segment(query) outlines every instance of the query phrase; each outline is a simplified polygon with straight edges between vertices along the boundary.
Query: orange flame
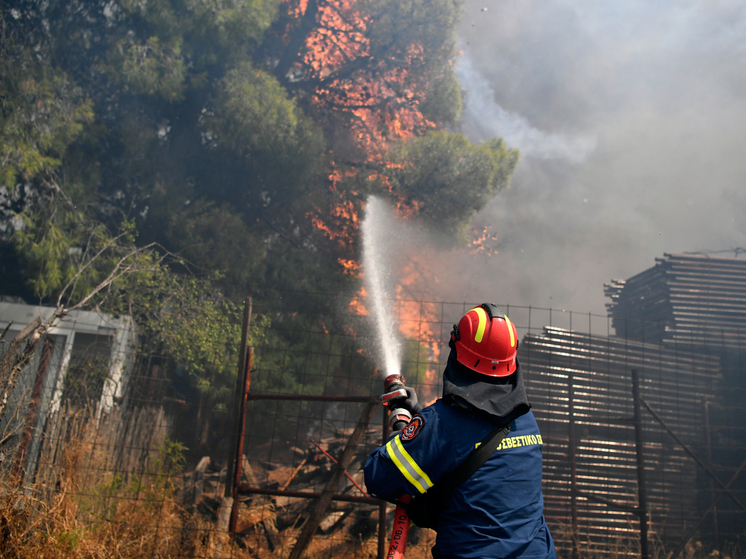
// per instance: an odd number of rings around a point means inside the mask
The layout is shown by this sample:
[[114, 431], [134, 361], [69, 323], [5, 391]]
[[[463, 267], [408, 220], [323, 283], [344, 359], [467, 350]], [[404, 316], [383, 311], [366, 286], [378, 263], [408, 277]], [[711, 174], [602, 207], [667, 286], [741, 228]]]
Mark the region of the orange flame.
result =
[[352, 313], [356, 315], [363, 316], [368, 316], [371, 314], [365, 306], [363, 302], [367, 297], [367, 291], [364, 286], [362, 286], [356, 296], [350, 301], [349, 308]]
[[[352, 139], [369, 158], [380, 161], [389, 142], [408, 138], [434, 128], [435, 124], [424, 117], [418, 108], [431, 85], [409, 68], [425, 64], [425, 53], [422, 45], [408, 45], [405, 52], [395, 52], [383, 59], [376, 58], [371, 52], [371, 32], [376, 23], [360, 9], [362, 3], [351, 0], [326, 0], [318, 3], [315, 22], [304, 38], [303, 47], [292, 73], [311, 85], [311, 105], [314, 111], [321, 114], [331, 111], [344, 116]], [[307, 14], [308, 0], [286, 1], [291, 20], [284, 32], [286, 37], [297, 31], [298, 22]]]
[[339, 258], [338, 260], [339, 264], [343, 267], [346, 274], [354, 276], [358, 276], [361, 268], [361, 264], [355, 260]]
[[469, 254], [482, 254], [489, 257], [499, 253], [497, 247], [498, 235], [489, 233], [491, 226], [485, 226], [480, 233], [479, 229], [474, 229], [472, 238], [468, 245]]
[[[363, 155], [360, 160], [382, 163], [387, 150], [393, 142], [408, 139], [436, 128], [436, 124], [422, 114], [421, 105], [432, 87], [422, 69], [426, 61], [423, 45], [409, 44], [404, 51], [389, 50], [385, 57], [377, 57], [371, 39], [377, 23], [360, 9], [363, 3], [356, 0], [324, 0], [314, 4], [315, 20], [307, 32], [300, 26], [309, 23], [309, 0], [286, 0], [287, 13], [291, 17], [282, 33], [287, 46], [293, 33], [305, 32], [300, 50], [291, 54], [295, 59], [291, 72], [295, 79], [305, 81], [308, 94], [305, 98], [315, 116], [344, 123], [352, 143]], [[308, 218], [320, 234], [344, 253], [337, 259], [344, 272], [359, 278], [362, 274], [360, 264], [353, 259], [354, 241], [359, 236], [360, 220], [354, 200], [357, 193], [346, 190], [345, 182], [357, 171], [333, 168], [328, 178], [327, 201], [318, 204]], [[417, 302], [411, 290], [424, 276], [437, 283], [436, 275], [427, 269], [428, 259], [421, 255], [406, 270], [396, 293], [402, 301], [399, 306], [400, 328], [404, 336], [417, 342], [427, 353], [427, 383], [435, 387], [438, 372], [434, 369], [440, 358], [441, 334], [434, 303]], [[421, 203], [400, 197], [394, 202], [401, 217], [405, 219], [419, 212]], [[369, 314], [365, 306], [364, 288], [350, 303], [351, 311], [363, 315]], [[385, 174], [372, 172], [367, 180], [377, 181], [392, 194], [395, 189]], [[488, 241], [486, 237], [473, 245], [474, 251]], [[403, 164], [387, 163], [390, 167]]]

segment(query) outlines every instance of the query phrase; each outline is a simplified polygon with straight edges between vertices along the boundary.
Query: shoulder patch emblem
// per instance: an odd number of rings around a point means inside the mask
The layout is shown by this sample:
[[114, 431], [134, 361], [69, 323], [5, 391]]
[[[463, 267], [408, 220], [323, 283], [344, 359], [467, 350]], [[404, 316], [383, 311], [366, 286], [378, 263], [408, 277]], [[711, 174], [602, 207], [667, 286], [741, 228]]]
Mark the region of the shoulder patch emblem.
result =
[[425, 424], [424, 418], [420, 415], [415, 415], [410, 423], [401, 431], [400, 437], [402, 441], [409, 441], [415, 438]]

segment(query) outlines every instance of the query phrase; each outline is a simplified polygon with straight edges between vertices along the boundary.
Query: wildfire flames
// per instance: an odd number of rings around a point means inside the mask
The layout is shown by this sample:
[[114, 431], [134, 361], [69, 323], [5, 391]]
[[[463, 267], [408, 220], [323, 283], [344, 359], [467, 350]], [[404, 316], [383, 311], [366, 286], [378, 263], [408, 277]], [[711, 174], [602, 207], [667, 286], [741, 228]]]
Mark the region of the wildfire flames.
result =
[[[389, 142], [408, 138], [435, 127], [434, 123], [425, 118], [419, 110], [420, 101], [429, 85], [412, 79], [410, 68], [422, 62], [424, 55], [422, 45], [409, 45], [396, 64], [391, 62], [394, 58], [379, 60], [371, 53], [370, 31], [375, 24], [371, 17], [362, 14], [357, 2], [349, 0], [316, 0], [316, 24], [306, 37], [302, 56], [296, 64], [294, 70], [315, 85], [312, 95], [312, 104], [318, 111], [331, 109], [342, 114], [348, 123], [350, 136], [368, 157], [380, 160]], [[297, 14], [305, 17], [310, 3], [306, 0], [297, 7]]]
[[354, 276], [358, 276], [361, 267], [360, 263], [354, 260], [339, 258], [338, 262], [344, 270], [346, 274]]
[[347, 199], [333, 205], [326, 221], [322, 220], [318, 215], [311, 217], [312, 221], [316, 227], [320, 230], [331, 240], [337, 241], [343, 248], [349, 249], [352, 237], [359, 229], [359, 216], [355, 210], [352, 202]]
[[[419, 346], [415, 357], [417, 364], [426, 363], [425, 379], [420, 381], [419, 395], [425, 405], [432, 403], [438, 396], [436, 392], [440, 373], [439, 363], [443, 337], [438, 306], [435, 302], [417, 301], [399, 298], [399, 330], [406, 339], [419, 341]], [[427, 355], [420, 355], [420, 347], [425, 349]], [[404, 288], [400, 285], [396, 292], [401, 293]]]
[[[345, 64], [369, 53], [369, 42], [365, 36], [369, 22], [366, 18], [361, 16], [349, 0], [334, 0], [318, 3], [317, 25], [308, 36], [305, 43], [306, 53], [303, 61], [312, 73], [311, 78], [321, 82], [340, 70]], [[306, 15], [307, 0], [303, 4], [302, 15]]]
[[[396, 305], [394, 312], [400, 332], [404, 339], [416, 342], [415, 353], [404, 357], [412, 361], [416, 361], [416, 368], [421, 372], [418, 376], [418, 392], [423, 402], [430, 402], [439, 396], [437, 392], [442, 369], [440, 364], [450, 331], [450, 323], [445, 323], [441, 306], [435, 299], [434, 288], [440, 284], [439, 272], [444, 253], [432, 248], [419, 247], [416, 252], [399, 272], [399, 280], [395, 289]], [[498, 235], [491, 232], [491, 226], [473, 229], [471, 240], [465, 248], [468, 254], [482, 258], [498, 255], [497, 245]], [[352, 312], [369, 315], [364, 302], [367, 294], [362, 290], [350, 306]], [[423, 364], [425, 369], [423, 378], [422, 370]]]
[[[423, 45], [411, 44], [390, 49], [385, 56], [376, 56], [371, 39], [375, 34], [377, 21], [362, 9], [364, 3], [354, 0], [285, 0], [285, 8], [290, 18], [285, 34], [285, 44], [293, 51], [288, 54], [294, 63], [286, 68], [293, 81], [304, 82], [308, 94], [306, 98], [312, 111], [323, 119], [331, 119], [345, 127], [348, 137], [367, 162], [383, 163], [386, 152], [392, 143], [422, 134], [436, 126], [421, 113], [420, 106], [431, 86], [417, 69], [423, 67], [425, 56]], [[417, 343], [417, 369], [421, 378], [422, 364], [426, 363], [425, 379], [418, 378], [424, 400], [435, 398], [435, 393], [425, 393], [429, 387], [435, 388], [439, 374], [438, 365], [444, 337], [437, 304], [416, 299], [412, 289], [438, 282], [431, 260], [419, 253], [403, 271], [396, 293], [398, 308], [394, 309], [402, 336]], [[349, 255], [354, 254], [353, 240], [359, 236], [361, 222], [350, 196], [358, 193], [345, 191], [344, 183], [357, 173], [353, 166], [348, 170], [335, 169], [328, 177], [328, 206], [319, 208], [309, 217], [318, 231]], [[489, 256], [495, 253], [496, 237], [486, 229], [474, 232], [472, 241], [468, 247], [470, 252]], [[418, 213], [417, 201], [400, 200], [396, 206], [399, 214], [404, 220]], [[365, 306], [366, 294], [364, 288], [350, 303], [351, 311], [362, 316], [370, 314]], [[347, 274], [358, 276], [362, 274], [360, 263], [351, 258], [339, 258], [338, 262]], [[369, 171], [368, 179], [377, 181], [391, 192], [392, 188], [386, 175]], [[302, 42], [292, 39], [302, 35]], [[428, 355], [419, 355], [422, 349]]]
[[472, 254], [481, 254], [489, 257], [500, 252], [497, 250], [498, 234], [490, 234], [490, 226], [486, 226], [481, 231], [475, 228], [472, 232], [472, 238], [468, 246], [469, 252]]
[[[425, 53], [422, 45], [394, 40], [384, 55], [377, 55], [371, 38], [376, 36], [376, 20], [364, 10], [369, 4], [356, 0], [286, 0], [284, 4], [289, 19], [282, 38], [289, 50], [286, 56], [293, 63], [284, 68], [293, 81], [304, 84], [311, 111], [321, 120], [342, 125], [349, 141], [362, 156], [363, 161], [381, 163], [392, 142], [406, 140], [436, 127], [421, 113], [420, 106], [431, 86], [422, 72], [412, 71], [425, 65]], [[349, 240], [357, 237], [360, 222], [349, 195], [339, 183], [357, 173], [352, 165], [348, 171], [334, 170], [328, 177], [329, 204], [320, 208], [309, 218], [318, 231], [349, 255], [353, 253]], [[410, 215], [418, 211], [417, 203], [400, 201], [401, 213]], [[371, 173], [368, 180], [375, 180], [392, 190], [387, 178], [379, 173]], [[349, 259], [341, 259], [340, 263], [348, 273], [354, 274], [357, 269]]]

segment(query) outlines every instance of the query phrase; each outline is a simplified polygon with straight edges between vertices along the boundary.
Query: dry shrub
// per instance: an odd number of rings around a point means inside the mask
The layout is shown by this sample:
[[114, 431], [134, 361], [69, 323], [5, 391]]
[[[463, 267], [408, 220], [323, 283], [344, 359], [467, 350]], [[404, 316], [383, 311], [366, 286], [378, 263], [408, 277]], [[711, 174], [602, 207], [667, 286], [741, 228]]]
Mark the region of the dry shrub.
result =
[[0, 557], [11, 559], [100, 559], [153, 559], [189, 555], [206, 555], [205, 550], [209, 543], [209, 537], [199, 537], [210, 532], [201, 523], [187, 515], [174, 499], [174, 444], [166, 441], [153, 465], [154, 473], [143, 479], [135, 477], [125, 482], [120, 475], [105, 471], [99, 445], [94, 445], [93, 427], [87, 427], [80, 438], [67, 444], [54, 490], [47, 486], [24, 484], [21, 479], [7, 476], [0, 480]]

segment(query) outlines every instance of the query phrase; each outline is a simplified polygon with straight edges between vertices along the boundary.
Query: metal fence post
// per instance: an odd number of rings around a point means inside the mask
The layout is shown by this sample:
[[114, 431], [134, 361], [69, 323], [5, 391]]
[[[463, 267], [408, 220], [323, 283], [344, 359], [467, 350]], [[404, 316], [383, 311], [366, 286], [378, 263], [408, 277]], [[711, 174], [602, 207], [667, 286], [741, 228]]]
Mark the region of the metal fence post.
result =
[[570, 465], [571, 503], [571, 519], [572, 541], [572, 557], [577, 557], [579, 553], [578, 546], [578, 514], [577, 497], [578, 493], [577, 482], [577, 453], [576, 436], [575, 413], [575, 396], [573, 372], [570, 370], [568, 373], [568, 450]]
[[642, 559], [648, 559], [649, 555], [648, 550], [648, 522], [647, 513], [646, 480], [644, 464], [641, 399], [638, 370], [632, 369], [632, 376], [634, 411], [635, 441], [638, 485], [638, 509], [640, 532], [640, 555]]
[[235, 408], [238, 415], [234, 428], [233, 448], [234, 453], [229, 464], [226, 480], [226, 497], [232, 497], [232, 503], [229, 524], [229, 532], [234, 535], [236, 527], [238, 508], [238, 493], [240, 484], [245, 433], [247, 397], [251, 380], [251, 370], [253, 359], [253, 348], [248, 348], [248, 340], [251, 321], [252, 307], [252, 299], [247, 297], [244, 310], [242, 336], [239, 358], [239, 364], [236, 382]]

